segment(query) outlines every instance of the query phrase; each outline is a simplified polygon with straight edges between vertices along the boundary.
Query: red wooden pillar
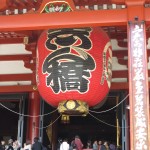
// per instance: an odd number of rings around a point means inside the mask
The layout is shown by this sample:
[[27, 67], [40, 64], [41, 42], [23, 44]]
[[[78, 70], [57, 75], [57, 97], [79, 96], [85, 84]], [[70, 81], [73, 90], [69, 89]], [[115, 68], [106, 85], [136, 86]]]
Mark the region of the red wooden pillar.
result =
[[128, 31], [129, 48], [128, 52], [129, 66], [129, 92], [130, 98], [129, 96], [130, 110], [130, 150], [149, 150], [150, 148], [150, 132], [149, 111], [149, 101], [148, 80], [148, 75], [147, 60], [146, 39], [145, 34], [146, 36], [145, 23], [142, 21], [138, 21], [138, 18], [137, 20], [129, 22]]
[[[29, 94], [29, 115], [33, 116], [37, 116], [40, 115], [40, 97], [38, 92], [33, 92]], [[39, 117], [29, 117], [28, 120], [27, 134], [27, 138], [31, 140], [33, 144], [33, 141], [34, 137], [38, 137], [39, 135]]]

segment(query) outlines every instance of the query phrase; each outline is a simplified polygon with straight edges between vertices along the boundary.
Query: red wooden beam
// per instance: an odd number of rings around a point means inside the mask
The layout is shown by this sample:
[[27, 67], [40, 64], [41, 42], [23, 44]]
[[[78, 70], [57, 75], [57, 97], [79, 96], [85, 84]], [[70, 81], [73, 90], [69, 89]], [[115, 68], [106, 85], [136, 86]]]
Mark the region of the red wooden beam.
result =
[[34, 50], [35, 52], [37, 43], [35, 42], [31, 43], [25, 45], [25, 49], [28, 51], [32, 51], [32, 54]]
[[110, 90], [128, 90], [129, 88], [129, 83], [127, 82], [112, 82]]
[[145, 8], [145, 19], [146, 23], [145, 21], [146, 25], [149, 25], [150, 23], [150, 14], [149, 16], [150, 12], [150, 8]]
[[[149, 150], [150, 145], [149, 140], [150, 142], [149, 121], [149, 85], [147, 67], [147, 63], [146, 42], [146, 37], [145, 35], [146, 31], [145, 26], [145, 22], [141, 21], [137, 21], [135, 25], [135, 21], [131, 21], [128, 26], [128, 40], [129, 44], [128, 48], [128, 52], [129, 60], [128, 58], [129, 84], [129, 91], [130, 97], [129, 95], [130, 102], [129, 100], [130, 108], [130, 148], [131, 150], [136, 149], [144, 149], [145, 145], [146, 145]], [[132, 10], [129, 11], [131, 17], [135, 17], [133, 16], [132, 15]], [[142, 124], [138, 121], [142, 119], [143, 126], [140, 125]], [[142, 133], [143, 137], [137, 136], [140, 134], [141, 136], [141, 132], [138, 131], [142, 131]], [[142, 138], [143, 144], [142, 142], [139, 146], [139, 142]], [[137, 17], [139, 13], [137, 11]], [[142, 15], [142, 10], [141, 12], [141, 17]], [[142, 78], [140, 77], [138, 76], [142, 76]], [[134, 54], [136, 53], [137, 55]]]
[[6, 38], [0, 39], [0, 44], [12, 44], [19, 43], [23, 43], [24, 39], [25, 38], [19, 37], [20, 38], [16, 37], [18, 38]]
[[[14, 100], [10, 99], [7, 99], [7, 102], [19, 102], [21, 100], [19, 99], [12, 99]], [[6, 100], [2, 99], [0, 99], [0, 102], [6, 102]]]
[[[12, 86], [1, 86], [0, 91], [0, 93], [11, 93], [14, 92], [12, 93], [19, 92], [29, 92], [36, 91], [37, 90], [35, 85], [16, 85]], [[122, 82], [124, 83], [115, 83], [113, 82], [111, 86], [111, 90], [128, 90], [128, 83]]]
[[[33, 59], [33, 55], [31, 54], [18, 54], [16, 55], [0, 55], [0, 61], [5, 61], [20, 60], [24, 60], [28, 59], [29, 60]], [[113, 50], [113, 57], [121, 58], [125, 58], [123, 57], [128, 56], [128, 51], [126, 50]], [[29, 47], [30, 47], [32, 51], [35, 50], [36, 45], [35, 47], [34, 45], [32, 49], [32, 46], [29, 45], [29, 46], [25, 47], [29, 49]], [[150, 50], [148, 50], [147, 53], [148, 53], [148, 57], [150, 57]]]
[[[4, 82], [7, 81], [5, 82], [10, 81], [32, 81], [33, 77], [34, 76], [36, 76], [32, 73], [30, 74], [0, 74], [0, 82]], [[112, 78], [128, 78], [128, 71], [126, 70], [122, 70], [120, 71], [113, 71], [112, 76]], [[150, 71], [149, 69], [149, 73], [150, 75]]]
[[[30, 92], [35, 91], [37, 90], [35, 85], [17, 85], [13, 86], [1, 86], [0, 91], [0, 93], [10, 93], [14, 92], [12, 93], [19, 92]], [[112, 82], [112, 84], [110, 90], [127, 90], [129, 89], [129, 85], [128, 82], [122, 82], [116, 83], [118, 82]], [[150, 86], [150, 81], [149, 83], [149, 88]]]
[[112, 71], [112, 78], [128, 78], [128, 70], [121, 70], [119, 71]]
[[[35, 77], [35, 74], [34, 73], [31, 73], [27, 74], [0, 74], [0, 82], [15, 81], [33, 81]], [[116, 71], [112, 71], [112, 76], [113, 80], [115, 78], [119, 78], [117, 79], [122, 78], [128, 78], [128, 70], [114, 70]], [[150, 70], [148, 70], [148, 74], [150, 77]]]
[[113, 57], [121, 58], [124, 58], [124, 56], [128, 56], [128, 50], [114, 50], [112, 51]]
[[31, 81], [33, 77], [33, 74], [0, 74], [0, 82], [11, 81]]
[[10, 10], [11, 8], [11, 10], [15, 9], [19, 9], [20, 10], [24, 8], [28, 10], [33, 9], [31, 8], [35, 8], [37, 10], [41, 4], [42, 0], [0, 0], [0, 11]]
[[[32, 81], [35, 76], [33, 73], [29, 73], [31, 74], [0, 74], [0, 82], [11, 81]], [[112, 78], [128, 78], [128, 71], [126, 70], [122, 70], [120, 71], [113, 71], [112, 74]], [[149, 72], [150, 74], [150, 71]]]
[[75, 5], [79, 6], [83, 6], [87, 5], [91, 6], [96, 5], [111, 4], [111, 0], [74, 0]]
[[[20, 60], [24, 60], [28, 59], [29, 60], [34, 59], [32, 57], [34, 56], [31, 54], [19, 54], [21, 55], [17, 54], [19, 55], [0, 55], [0, 61], [5, 61]], [[128, 51], [126, 50], [113, 50], [113, 57], [121, 58], [125, 58], [123, 57], [128, 56]], [[32, 45], [28, 45], [27, 48], [29, 49], [30, 46], [31, 48], [31, 50], [35, 50], [36, 45], [35, 47], [34, 45], [32, 49]], [[147, 50], [147, 54], [149, 58], [150, 56], [150, 50]]]
[[[120, 70], [114, 71], [113, 69], [112, 74], [112, 78], [128, 78], [128, 70]], [[148, 70], [148, 75], [150, 78], [150, 70]]]
[[[113, 57], [122, 58], [125, 56], [128, 56], [128, 50], [113, 50]], [[147, 52], [147, 56], [150, 57], [150, 49], [148, 49]]]
[[[31, 73], [27, 74], [0, 74], [0, 82], [4, 82], [7, 81], [5, 82], [10, 81], [32, 81], [33, 79], [34, 76], [35, 78], [35, 74]], [[112, 74], [112, 78], [128, 78], [128, 70], [123, 70], [119, 71], [113, 71]], [[149, 72], [150, 74], [150, 71]]]
[[1, 86], [0, 91], [0, 93], [8, 93], [23, 92], [29, 92], [36, 91], [37, 90], [35, 86], [36, 85], [15, 85], [13, 86]]
[[2, 11], [6, 9], [7, 7], [7, 0], [0, 0], [0, 10]]
[[11, 61], [15, 60], [13, 61], [20, 60], [27, 60], [25, 61], [29, 60], [28, 61], [33, 59], [32, 56], [32, 54], [19, 54], [21, 55], [17, 54], [19, 55], [0, 55], [0, 61]]
[[[0, 61], [5, 61], [20, 60], [32, 60], [33, 59], [33, 55], [31, 54], [19, 54], [17, 55], [0, 55]], [[113, 50], [113, 57], [121, 58], [125, 58], [123, 57], [128, 56], [128, 50]], [[30, 46], [32, 50], [35, 50], [36, 45], [35, 47], [34, 45], [32, 49], [32, 44], [31, 47], [29, 44], [28, 46], [28, 50]], [[150, 57], [150, 50], [147, 50], [147, 56]]]
[[[122, 5], [129, 1], [129, 0], [112, 0], [110, 1], [113, 3]], [[143, 0], [142, 3], [143, 1], [142, 5], [144, 3], [149, 3], [150, 1], [150, 0]], [[136, 3], [137, 5], [141, 4], [141, 3], [141, 1], [137, 0]], [[135, 1], [136, 0], [130, 0], [131, 1], [130, 3], [132, 4], [133, 3], [134, 5]]]
[[61, 28], [83, 27], [94, 26], [113, 26], [126, 25], [127, 21], [127, 9], [117, 9], [119, 10], [112, 9], [114, 10], [101, 10], [93, 11], [89, 10], [69, 12], [55, 13], [32, 14], [14, 15], [0, 16], [1, 23], [0, 24], [0, 31], [10, 31], [29, 30], [36, 30]]
[[118, 62], [120, 65], [124, 65], [128, 66], [128, 60], [126, 59], [121, 59], [123, 58], [119, 59], [118, 58]]

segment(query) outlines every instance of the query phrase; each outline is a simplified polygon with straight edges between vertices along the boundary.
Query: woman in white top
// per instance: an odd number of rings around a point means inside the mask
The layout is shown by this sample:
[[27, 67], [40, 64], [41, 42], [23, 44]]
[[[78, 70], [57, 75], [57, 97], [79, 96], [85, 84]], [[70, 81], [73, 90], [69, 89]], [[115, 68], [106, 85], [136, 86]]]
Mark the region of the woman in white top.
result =
[[24, 146], [24, 150], [31, 150], [32, 145], [31, 144], [30, 140], [27, 140]]
[[60, 150], [69, 150], [69, 145], [67, 141], [67, 139], [63, 139], [65, 140], [61, 143], [60, 148]]

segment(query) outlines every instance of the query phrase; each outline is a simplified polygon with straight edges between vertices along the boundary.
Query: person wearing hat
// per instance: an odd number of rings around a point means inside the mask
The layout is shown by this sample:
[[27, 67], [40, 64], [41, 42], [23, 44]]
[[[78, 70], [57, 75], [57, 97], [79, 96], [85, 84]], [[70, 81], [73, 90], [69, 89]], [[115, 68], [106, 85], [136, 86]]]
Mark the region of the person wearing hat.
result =
[[7, 150], [14, 150], [13, 147], [13, 141], [14, 140], [10, 139], [8, 141], [8, 146]]

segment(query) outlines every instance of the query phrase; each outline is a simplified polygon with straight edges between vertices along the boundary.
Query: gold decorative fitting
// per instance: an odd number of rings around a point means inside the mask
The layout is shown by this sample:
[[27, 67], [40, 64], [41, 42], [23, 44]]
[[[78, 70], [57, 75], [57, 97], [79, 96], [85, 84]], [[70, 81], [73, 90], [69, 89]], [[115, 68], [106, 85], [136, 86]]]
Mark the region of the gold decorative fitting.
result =
[[70, 119], [69, 115], [62, 115], [61, 118], [61, 123], [68, 124], [66, 123], [70, 123]]
[[24, 37], [23, 42], [24, 44], [28, 44], [29, 40], [29, 38], [28, 37]]
[[37, 90], [37, 86], [35, 84], [33, 87], [33, 90]]
[[65, 100], [67, 101], [63, 101], [59, 103], [58, 108], [58, 112], [65, 115], [73, 115], [71, 116], [76, 115], [80, 115], [84, 116], [88, 114], [89, 108], [88, 104], [85, 102], [78, 100]]

